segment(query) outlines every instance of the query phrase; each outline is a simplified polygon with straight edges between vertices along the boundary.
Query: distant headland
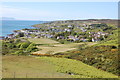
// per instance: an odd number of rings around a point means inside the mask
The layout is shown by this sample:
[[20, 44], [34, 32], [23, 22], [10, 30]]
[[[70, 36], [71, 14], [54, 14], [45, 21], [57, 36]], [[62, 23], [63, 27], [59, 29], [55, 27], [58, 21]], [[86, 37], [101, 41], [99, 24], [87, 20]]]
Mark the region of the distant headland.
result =
[[17, 20], [15, 18], [11, 17], [3, 17], [0, 19], [5, 20]]

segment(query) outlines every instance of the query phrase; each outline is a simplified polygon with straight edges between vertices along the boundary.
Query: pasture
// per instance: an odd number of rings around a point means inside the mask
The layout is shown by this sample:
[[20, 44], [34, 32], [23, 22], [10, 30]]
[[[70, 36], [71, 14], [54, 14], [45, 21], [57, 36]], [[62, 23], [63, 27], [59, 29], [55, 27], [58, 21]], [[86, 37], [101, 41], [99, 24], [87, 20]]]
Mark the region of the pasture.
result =
[[40, 48], [38, 49], [42, 49], [38, 51], [33, 53], [34, 55], [34, 53], [37, 54], [35, 53], [42, 54], [54, 54], [59, 52], [63, 52], [76, 49], [78, 48], [76, 47], [80, 45], [85, 43], [74, 43], [66, 44], [62, 44], [56, 41], [49, 39], [43, 39], [39, 38], [41, 39], [34, 39], [36, 40], [32, 39], [27, 39], [30, 41], [36, 44], [42, 44], [36, 47]]
[[56, 44], [58, 45], [54, 45], [54, 47], [48, 46], [39, 46], [37, 47], [43, 50], [41, 50], [33, 53], [39, 53], [44, 54], [48, 53], [46, 54], [54, 54], [59, 52], [63, 52], [75, 49], [77, 48], [73, 47], [77, 45], [75, 44]]
[[31, 43], [32, 42], [36, 44], [58, 44], [59, 42], [49, 39], [45, 38], [38, 38], [40, 39], [36, 38], [30, 38], [28, 39]]
[[98, 43], [88, 42], [75, 43], [63, 44], [62, 44], [56, 41], [49, 39], [47, 39], [43, 38], [45, 39], [41, 38], [37, 39], [38, 38], [34, 39], [31, 38], [27, 40], [29, 40], [29, 41], [34, 43], [37, 44], [41, 44], [36, 47], [40, 49], [40, 50], [36, 52], [32, 53], [33, 54], [53, 54], [61, 52], [64, 52], [72, 50], [77, 49], [78, 46], [84, 44], [86, 44], [86, 46], [89, 46], [97, 44]]
[[2, 67], [3, 68], [2, 71], [2, 77], [5, 78], [67, 78], [71, 77], [67, 74], [56, 72], [54, 65], [53, 65], [49, 63], [39, 59], [35, 59], [34, 57], [30, 56], [12, 56], [12, 55], [10, 56], [6, 55], [8, 56], [3, 56], [2, 59], [3, 62]]

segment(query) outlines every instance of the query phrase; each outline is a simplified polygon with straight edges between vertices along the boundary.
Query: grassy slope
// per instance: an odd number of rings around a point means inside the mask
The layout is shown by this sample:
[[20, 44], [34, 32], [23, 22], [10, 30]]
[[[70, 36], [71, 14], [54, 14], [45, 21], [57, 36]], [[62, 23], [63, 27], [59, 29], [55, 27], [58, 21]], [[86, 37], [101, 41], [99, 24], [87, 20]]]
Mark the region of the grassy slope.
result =
[[71, 76], [73, 77], [80, 78], [116, 78], [118, 77], [110, 73], [108, 73], [104, 71], [99, 70], [91, 66], [89, 66], [85, 64], [80, 61], [73, 60], [71, 59], [61, 58], [47, 57], [36, 57], [38, 58], [49, 62], [55, 65], [57, 69], [58, 72], [66, 73], [70, 73], [75, 74]]
[[[93, 67], [87, 65], [79, 61], [72, 60], [68, 59], [60, 58], [52, 58], [44, 57], [39, 59], [42, 59], [37, 61], [36, 59], [34, 60], [35, 59], [26, 58], [26, 56], [23, 58], [21, 58], [17, 56], [18, 57], [3, 58], [3, 64], [4, 62], [3, 67], [4, 65], [3, 70], [3, 77], [5, 74], [5, 77], [13, 77], [13, 73], [17, 70], [18, 74], [17, 72], [17, 77], [25, 77], [27, 76], [25, 76], [27, 72], [29, 72], [33, 74], [32, 76], [29, 76], [29, 73], [27, 77], [66, 77], [64, 76], [69, 77], [70, 77], [69, 75], [57, 73], [55, 70], [55, 69], [54, 65], [46, 63], [43, 61], [41, 60], [49, 61], [54, 64], [56, 65], [57, 69], [58, 72], [69, 73], [69, 72], [77, 75], [72, 75], [72, 77], [82, 78], [97, 77], [95, 78], [99, 77], [108, 78], [113, 77], [111, 78], [118, 77], [114, 75], [103, 71], [101, 71]], [[53, 40], [47, 39], [29, 39], [30, 41], [35, 43], [36, 44], [43, 44], [39, 46], [39, 48], [43, 48], [47, 47], [47, 49], [42, 49], [45, 51], [49, 51], [54, 50], [54, 52], [57, 52], [66, 50], [71, 48], [75, 48], [75, 46], [77, 46], [81, 44], [77, 43], [67, 44], [61, 44]], [[40, 75], [35, 76], [36, 72], [37, 74], [39, 73]], [[93, 43], [89, 44], [88, 42], [88, 45], [93, 45]], [[32, 60], [32, 64], [31, 62]], [[46, 45], [47, 44], [49, 45]], [[49, 70], [51, 71], [48, 71]]]
[[[87, 65], [79, 61], [72, 60], [68, 59], [60, 58], [50, 58], [46, 57], [48, 58], [43, 57], [45, 58], [41, 58], [39, 59], [44, 59], [45, 61], [49, 61], [56, 65], [57, 69], [58, 72], [67, 73], [72, 73], [76, 75], [72, 75], [72, 77], [81, 78], [111, 78], [109, 77], [113, 78], [118, 77], [114, 75], [103, 71], [97, 69], [93, 67]], [[40, 40], [42, 39], [36, 39], [36, 41], [42, 41], [40, 42], [39, 43], [40, 44], [47, 44], [51, 45], [52, 42], [52, 46], [44, 45], [37, 47], [43, 50], [39, 52], [46, 53], [49, 51], [50, 51], [57, 52], [55, 53], [62, 51], [60, 52], [64, 52], [68, 50], [68, 49], [72, 49], [74, 46], [74, 50], [76, 45], [77, 46], [81, 44], [82, 44], [84, 43], [79, 43], [63, 44], [57, 43], [52, 40], [48, 39], [47, 40], [45, 39]], [[90, 46], [98, 43], [87, 42], [89, 43], [86, 43], [86, 46]], [[35, 40], [30, 39], [33, 43], [34, 41]], [[36, 42], [37, 44], [38, 44], [38, 42]]]
[[26, 74], [27, 74], [27, 78], [61, 78], [70, 77], [69, 75], [61, 73], [56, 72], [54, 65], [52, 65], [46, 62], [39, 59], [35, 59], [34, 57], [26, 56], [3, 56], [3, 66], [2, 64], [3, 68], [3, 79], [4, 77], [7, 78], [13, 78], [14, 76], [14, 71], [15, 73], [15, 77], [18, 78], [26, 78]]

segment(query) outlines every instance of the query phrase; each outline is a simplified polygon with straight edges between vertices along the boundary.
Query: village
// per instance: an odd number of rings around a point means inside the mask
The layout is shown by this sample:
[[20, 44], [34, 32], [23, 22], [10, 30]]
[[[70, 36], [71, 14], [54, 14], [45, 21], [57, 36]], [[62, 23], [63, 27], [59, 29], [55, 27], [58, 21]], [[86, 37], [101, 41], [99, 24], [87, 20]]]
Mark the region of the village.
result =
[[[103, 40], [109, 36], [107, 35], [112, 35], [106, 32], [98, 31], [91, 31], [97, 28], [100, 29], [102, 28], [100, 26], [104, 24], [100, 23], [95, 23], [97, 24], [93, 23], [88, 24], [82, 23], [84, 24], [76, 25], [71, 24], [73, 25], [70, 24], [62, 26], [64, 25], [61, 25], [57, 26], [56, 24], [52, 25], [49, 24], [49, 27], [45, 25], [38, 28], [32, 29], [27, 29], [17, 30], [13, 31], [13, 33], [8, 35], [6, 38], [12, 39], [21, 37], [28, 38], [52, 38], [58, 40], [65, 40], [73, 42], [79, 41], [77, 42], [97, 42]], [[99, 27], [95, 27], [94, 25], [99, 25]], [[78, 33], [82, 33], [83, 34], [78, 34]]]

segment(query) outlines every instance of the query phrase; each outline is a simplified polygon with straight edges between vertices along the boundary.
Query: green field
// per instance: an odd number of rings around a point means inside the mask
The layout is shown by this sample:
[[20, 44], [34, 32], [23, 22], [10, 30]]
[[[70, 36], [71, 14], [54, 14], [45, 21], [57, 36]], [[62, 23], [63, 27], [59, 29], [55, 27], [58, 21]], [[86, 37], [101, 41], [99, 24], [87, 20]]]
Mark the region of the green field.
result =
[[3, 69], [1, 70], [3, 70], [2, 75], [3, 78], [15, 78], [13, 77], [18, 78], [68, 78], [71, 77], [67, 74], [62, 73], [58, 72], [56, 72], [54, 65], [53, 65], [49, 63], [39, 59], [35, 59], [34, 57], [28, 56], [3, 56], [3, 60], [2, 58], [3, 63], [2, 65]]
[[47, 54], [45, 53], [50, 54], [55, 54], [56, 53], [63, 52], [76, 49], [76, 46], [83, 44], [81, 43], [76, 43], [78, 44], [73, 43], [69, 44], [57, 44], [53, 46], [38, 46], [39, 49], [43, 49], [41, 50], [33, 53]]
[[[101, 70], [88, 65], [83, 63], [80, 61], [78, 61], [70, 59], [64, 58], [46, 57], [42, 57], [24, 56], [20, 56], [6, 55], [2, 57], [3, 62], [3, 66], [2, 64], [3, 69], [2, 74], [3, 74], [2, 77], [5, 78], [117, 78], [117, 76], [115, 75]], [[96, 44], [98, 43], [89, 42], [83, 43], [76, 43], [62, 44], [56, 41], [49, 39], [43, 39], [39, 38], [41, 39], [27, 39], [31, 42], [35, 43], [40, 50], [36, 52], [33, 53], [37, 53], [44, 54], [46, 53], [49, 54], [53, 54], [61, 52], [66, 52], [66, 51], [78, 49], [78, 46], [81, 45], [86, 44], [82, 47], [86, 47], [91, 46]]]
[[50, 39], [44, 38], [46, 39], [42, 38], [39, 38], [41, 39], [35, 38], [34, 39], [32, 38], [27, 39], [31, 42], [32, 42], [36, 44], [56, 44], [60, 42], [58, 42]]
[[3, 56], [3, 67], [2, 71], [3, 69], [2, 77], [5, 78], [116, 78], [118, 77], [110, 73], [108, 73], [104, 71], [102, 71], [91, 66], [89, 66], [79, 61], [68, 59], [62, 58], [46, 57], [35, 57], [37, 58], [30, 56]]
[[53, 54], [61, 52], [63, 52], [76, 49], [78, 48], [76, 47], [82, 44], [85, 44], [83, 43], [76, 43], [64, 44], [60, 44], [59, 42], [49, 39], [27, 39], [30, 41], [36, 44], [42, 44], [36, 47], [40, 48], [38, 49], [42, 49], [36, 52], [33, 53], [43, 54], [47, 54], [45, 53], [49, 54]]
[[56, 66], [56, 70], [59, 72], [71, 74], [72, 77], [75, 78], [119, 78], [117, 76], [107, 72], [97, 69], [91, 66], [85, 64], [80, 61], [73, 60], [71, 59], [61, 58], [47, 57], [36, 57], [39, 58], [41, 60], [43, 60], [48, 62]]

